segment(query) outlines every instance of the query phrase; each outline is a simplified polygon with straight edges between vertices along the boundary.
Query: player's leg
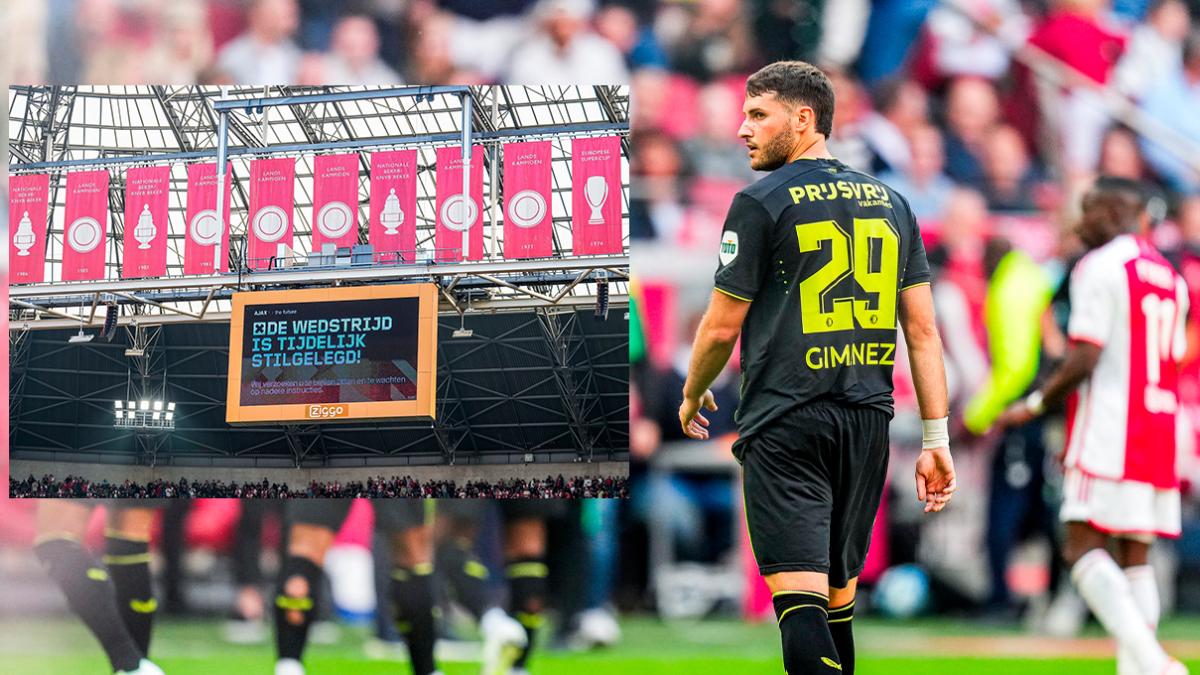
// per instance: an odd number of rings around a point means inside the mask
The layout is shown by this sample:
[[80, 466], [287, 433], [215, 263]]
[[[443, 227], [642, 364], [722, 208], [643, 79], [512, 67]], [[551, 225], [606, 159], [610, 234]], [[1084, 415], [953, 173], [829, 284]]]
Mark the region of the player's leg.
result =
[[864, 566], [887, 475], [890, 450], [888, 436], [889, 418], [887, 414], [871, 408], [846, 408], [831, 411], [840, 422], [837, 428], [838, 442], [835, 448], [836, 455], [827, 460], [834, 493], [831, 511], [828, 627], [839, 657], [842, 675], [854, 675], [856, 655], [852, 624], [858, 577]]
[[110, 504], [105, 535], [105, 552], [103, 559], [113, 583], [120, 612], [126, 626], [142, 653], [148, 655], [153, 621], [158, 606], [153, 590], [150, 563], [149, 541], [155, 510], [131, 501], [126, 505]]
[[527, 642], [513, 664], [515, 669], [523, 669], [527, 666], [538, 632], [545, 620], [544, 615], [548, 591], [548, 568], [545, 561], [546, 551], [546, 527], [544, 518], [526, 516], [513, 519], [506, 523], [504, 552], [506, 564], [506, 574], [511, 596], [511, 613], [526, 630]]
[[[1129, 583], [1134, 598], [1142, 617], [1150, 628], [1152, 632], [1156, 631], [1161, 609], [1159, 594], [1154, 572], [1148, 560], [1151, 538], [1142, 539], [1123, 537], [1116, 540], [1116, 559]], [[1132, 656], [1128, 650], [1122, 647], [1118, 651], [1118, 675], [1138, 675]]]
[[773, 604], [781, 636], [785, 672], [791, 675], [816, 674], [834, 669], [841, 671], [840, 656], [828, 624], [829, 590], [827, 574], [800, 570], [768, 574], [763, 577], [772, 593]]
[[1128, 579], [1106, 548], [1108, 537], [1085, 522], [1069, 521], [1067, 525], [1067, 537], [1064, 554], [1071, 571], [1071, 578], [1086, 603], [1112, 637], [1117, 640], [1119, 648], [1126, 650], [1142, 674], [1155, 675], [1166, 672], [1171, 662], [1142, 616]]
[[829, 587], [828, 617], [827, 621], [831, 636], [836, 647], [844, 675], [853, 675], [855, 666], [855, 650], [852, 623], [857, 586], [857, 577], [853, 577], [844, 587]]
[[288, 512], [290, 523], [288, 530], [286, 556], [280, 571], [275, 604], [276, 647], [277, 653], [276, 675], [302, 675], [304, 671], [301, 662], [318, 601], [324, 559], [350, 506], [349, 500], [308, 500], [289, 503]]
[[108, 657], [114, 672], [159, 672], [145, 658], [121, 617], [111, 579], [106, 570], [79, 544], [92, 509], [89, 503], [58, 499], [39, 502], [37, 514], [37, 537], [35, 541], [35, 553], [49, 575], [61, 589], [71, 608], [97, 638]]
[[771, 591], [780, 633], [785, 671], [794, 675], [825, 672], [840, 668], [840, 659], [828, 623], [830, 553], [834, 502], [831, 468], [827, 463], [836, 445], [835, 431], [838, 421], [826, 406], [798, 411], [750, 438], [740, 440], [735, 450], [743, 465], [743, 496], [751, 543], [759, 569]]
[[445, 578], [455, 599], [477, 620], [481, 620], [487, 611], [495, 607], [487, 586], [490, 572], [476, 554], [474, 543], [478, 529], [479, 511], [485, 504], [477, 500], [440, 500], [438, 504], [435, 524], [436, 564], [439, 575]]
[[426, 503], [421, 500], [375, 500], [374, 504], [377, 524], [390, 533], [393, 567], [390, 586], [390, 594], [395, 605], [399, 629], [408, 644], [414, 675], [429, 675], [437, 670], [434, 659], [435, 629], [434, 612], [432, 520], [426, 518]]

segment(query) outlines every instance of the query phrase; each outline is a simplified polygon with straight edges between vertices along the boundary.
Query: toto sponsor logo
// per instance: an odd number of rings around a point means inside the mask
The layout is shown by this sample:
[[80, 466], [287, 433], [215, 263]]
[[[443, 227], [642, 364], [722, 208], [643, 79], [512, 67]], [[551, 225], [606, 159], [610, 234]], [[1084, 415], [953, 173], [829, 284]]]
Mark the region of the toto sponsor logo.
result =
[[311, 419], [323, 419], [342, 418], [350, 416], [348, 406], [341, 404], [314, 404], [307, 407], [307, 417]]

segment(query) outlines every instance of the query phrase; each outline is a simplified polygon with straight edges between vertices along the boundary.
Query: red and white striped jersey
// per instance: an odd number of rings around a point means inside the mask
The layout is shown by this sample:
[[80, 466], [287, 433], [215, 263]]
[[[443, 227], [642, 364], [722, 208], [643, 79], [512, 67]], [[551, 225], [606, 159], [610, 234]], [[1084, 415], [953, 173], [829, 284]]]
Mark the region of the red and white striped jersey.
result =
[[1175, 439], [1178, 402], [1178, 364], [1184, 355], [1188, 294], [1184, 281], [1150, 243], [1126, 233], [1087, 254], [1071, 273], [1069, 338], [1102, 346], [1100, 358], [1090, 378], [1079, 387], [1069, 408], [1067, 449], [1064, 458], [1065, 466], [1101, 478], [1148, 483], [1160, 489], [1177, 488]]

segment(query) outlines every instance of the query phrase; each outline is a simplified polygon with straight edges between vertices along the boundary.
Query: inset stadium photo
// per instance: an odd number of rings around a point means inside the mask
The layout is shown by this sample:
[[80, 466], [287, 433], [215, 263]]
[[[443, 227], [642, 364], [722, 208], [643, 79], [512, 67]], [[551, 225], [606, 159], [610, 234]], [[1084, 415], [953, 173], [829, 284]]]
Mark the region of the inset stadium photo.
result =
[[12, 497], [609, 497], [623, 494], [628, 464], [628, 341], [629, 93], [624, 86], [223, 87], [17, 86], [10, 89], [10, 483]]

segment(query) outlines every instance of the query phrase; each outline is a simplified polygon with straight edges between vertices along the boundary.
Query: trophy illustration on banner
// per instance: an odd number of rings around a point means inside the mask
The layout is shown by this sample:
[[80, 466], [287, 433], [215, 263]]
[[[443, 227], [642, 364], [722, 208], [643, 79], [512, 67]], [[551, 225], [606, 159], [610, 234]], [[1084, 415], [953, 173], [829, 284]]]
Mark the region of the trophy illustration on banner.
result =
[[587, 202], [591, 208], [591, 213], [587, 223], [591, 224], [603, 224], [604, 220], [601, 209], [608, 195], [608, 186], [606, 178], [600, 175], [596, 175], [588, 178], [585, 185], [585, 195]]
[[140, 214], [138, 224], [134, 231], [134, 238], [139, 244], [138, 248], [142, 250], [150, 248], [150, 242], [155, 238], [156, 228], [153, 222], [148, 205], [144, 205], [142, 213]]
[[385, 234], [389, 235], [393, 235], [397, 234], [397, 228], [404, 222], [404, 215], [394, 188], [391, 188], [385, 202], [380, 218], [381, 223], [385, 229]]
[[18, 256], [29, 256], [28, 250], [35, 244], [36, 237], [32, 229], [32, 224], [27, 211], [25, 211], [13, 236], [13, 244], [18, 250]]

